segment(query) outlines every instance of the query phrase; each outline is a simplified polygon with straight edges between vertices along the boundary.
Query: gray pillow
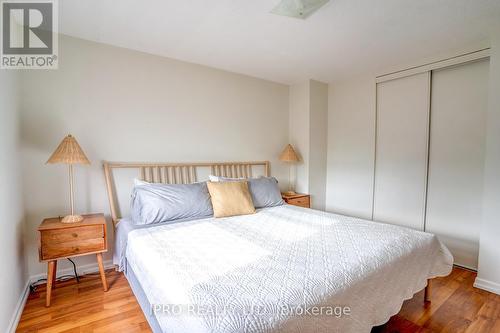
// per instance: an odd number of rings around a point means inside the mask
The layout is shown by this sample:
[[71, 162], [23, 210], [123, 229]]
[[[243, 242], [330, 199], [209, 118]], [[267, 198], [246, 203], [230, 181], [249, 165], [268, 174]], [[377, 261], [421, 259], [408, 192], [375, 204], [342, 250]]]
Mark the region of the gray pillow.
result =
[[277, 178], [271, 177], [261, 177], [259, 178], [251, 178], [247, 179], [250, 191], [255, 208], [259, 208], [279, 206], [284, 204], [278, 184]]
[[204, 218], [213, 216], [213, 211], [208, 190], [205, 182], [201, 183], [187, 184], [164, 184], [142, 183], [134, 187], [132, 195], [131, 206], [131, 211], [134, 224], [140, 225], [167, 222], [182, 219], [189, 219]]

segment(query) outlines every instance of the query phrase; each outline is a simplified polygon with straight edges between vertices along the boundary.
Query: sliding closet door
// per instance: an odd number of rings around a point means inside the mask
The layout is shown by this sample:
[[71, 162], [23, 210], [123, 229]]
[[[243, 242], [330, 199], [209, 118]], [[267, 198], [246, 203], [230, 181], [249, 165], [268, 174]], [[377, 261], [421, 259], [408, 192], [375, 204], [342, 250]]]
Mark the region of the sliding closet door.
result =
[[485, 137], [485, 123], [486, 119], [489, 63], [484, 61], [472, 63], [432, 72], [432, 91], [429, 171], [426, 231], [434, 233], [448, 246], [455, 258], [455, 263], [470, 268], [477, 269], [482, 198]]
[[428, 145], [430, 78], [430, 72], [410, 76], [377, 84], [377, 124], [376, 155], [373, 220], [380, 221], [409, 227], [423, 231], [424, 221], [427, 173]]

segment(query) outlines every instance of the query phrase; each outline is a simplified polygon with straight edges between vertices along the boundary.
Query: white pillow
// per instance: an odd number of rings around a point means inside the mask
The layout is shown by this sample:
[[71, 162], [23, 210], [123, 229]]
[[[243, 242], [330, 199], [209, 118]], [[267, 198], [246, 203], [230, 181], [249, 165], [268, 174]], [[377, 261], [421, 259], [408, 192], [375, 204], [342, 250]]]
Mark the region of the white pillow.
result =
[[151, 184], [152, 183], [150, 183], [146, 181], [141, 180], [136, 178], [134, 178], [134, 186], [139, 186]]
[[239, 181], [247, 179], [245, 178], [233, 178], [225, 177], [221, 176], [209, 175], [209, 180], [213, 182], [230, 181]]

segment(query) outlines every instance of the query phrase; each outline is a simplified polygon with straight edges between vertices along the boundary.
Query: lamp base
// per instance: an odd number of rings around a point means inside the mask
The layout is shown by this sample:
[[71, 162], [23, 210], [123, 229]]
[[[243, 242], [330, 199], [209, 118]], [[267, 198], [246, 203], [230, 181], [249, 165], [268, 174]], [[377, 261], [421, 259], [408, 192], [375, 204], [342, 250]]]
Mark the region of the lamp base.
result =
[[64, 223], [75, 223], [83, 221], [84, 218], [82, 216], [78, 215], [69, 215], [62, 218], [61, 222]]
[[284, 193], [284, 194], [289, 196], [298, 194], [294, 191], [287, 191], [285, 192]]

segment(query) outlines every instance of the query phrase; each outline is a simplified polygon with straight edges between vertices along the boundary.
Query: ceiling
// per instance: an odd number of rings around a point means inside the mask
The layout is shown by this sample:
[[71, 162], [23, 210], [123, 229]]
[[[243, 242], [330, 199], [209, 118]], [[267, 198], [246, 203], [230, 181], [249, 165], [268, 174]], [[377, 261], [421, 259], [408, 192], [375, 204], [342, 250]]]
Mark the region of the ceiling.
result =
[[332, 82], [367, 73], [376, 73], [396, 65], [412, 63], [433, 55], [481, 41], [488, 41], [496, 22], [500, 21], [500, 0], [332, 0], [306, 20], [279, 16], [268, 13], [280, 0], [119, 0], [62, 0], [60, 4], [60, 31], [65, 34], [89, 40], [127, 48], [289, 84], [309, 79]]

